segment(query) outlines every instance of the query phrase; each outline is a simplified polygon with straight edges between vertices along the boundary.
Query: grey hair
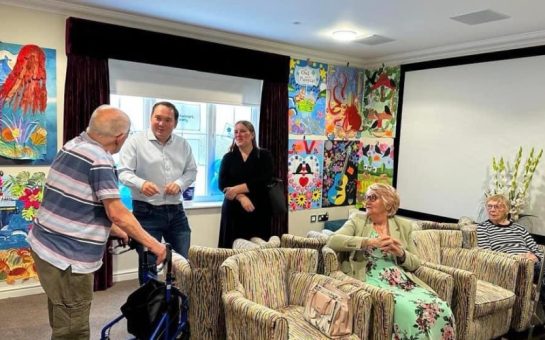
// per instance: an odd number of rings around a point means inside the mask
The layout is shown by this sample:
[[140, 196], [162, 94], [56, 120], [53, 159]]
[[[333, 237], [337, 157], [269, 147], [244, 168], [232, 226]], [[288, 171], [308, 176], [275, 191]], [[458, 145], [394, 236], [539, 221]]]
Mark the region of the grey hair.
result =
[[389, 185], [381, 183], [375, 183], [370, 185], [367, 190], [367, 195], [371, 192], [375, 193], [375, 194], [381, 198], [384, 203], [384, 205], [389, 217], [394, 216], [399, 208], [400, 204], [400, 198], [398, 193], [395, 188]]
[[497, 202], [504, 205], [505, 209], [506, 207], [505, 214], [504, 218], [505, 217], [509, 219], [510, 217], [511, 204], [509, 200], [505, 195], [501, 194], [497, 194], [489, 196], [486, 199], [486, 204], [490, 203], [492, 201]]
[[120, 134], [128, 132], [130, 125], [130, 118], [125, 112], [113, 106], [105, 104], [106, 105], [101, 105], [95, 109], [90, 118], [88, 127], [86, 131], [89, 133], [94, 133], [102, 136], [111, 137], [117, 136]]

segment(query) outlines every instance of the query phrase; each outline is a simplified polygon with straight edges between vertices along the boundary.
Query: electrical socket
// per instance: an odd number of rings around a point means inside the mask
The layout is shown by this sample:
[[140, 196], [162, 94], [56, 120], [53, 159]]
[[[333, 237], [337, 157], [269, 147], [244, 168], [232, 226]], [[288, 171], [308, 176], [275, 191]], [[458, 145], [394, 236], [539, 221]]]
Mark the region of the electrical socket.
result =
[[317, 216], [315, 215], [311, 215], [310, 217], [310, 221], [311, 223], [315, 223], [317, 219]]
[[327, 212], [324, 214], [318, 215], [317, 217], [319, 222], [323, 222], [328, 221], [329, 217]]

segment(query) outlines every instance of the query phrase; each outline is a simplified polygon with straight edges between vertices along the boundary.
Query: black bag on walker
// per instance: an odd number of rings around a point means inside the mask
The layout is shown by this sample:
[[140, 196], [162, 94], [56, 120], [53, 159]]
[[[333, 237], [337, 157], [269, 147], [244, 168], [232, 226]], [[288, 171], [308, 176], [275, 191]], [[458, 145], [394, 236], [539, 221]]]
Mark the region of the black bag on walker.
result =
[[[178, 319], [180, 311], [180, 301], [182, 297], [181, 293], [174, 287], [171, 288], [171, 297], [168, 308], [166, 298], [166, 283], [154, 279], [149, 279], [145, 284], [129, 295], [125, 304], [121, 307], [121, 311], [127, 320], [127, 331], [139, 339], [149, 339], [155, 330], [160, 319], [167, 312], [169, 316], [170, 334], [174, 334], [178, 325]], [[167, 326], [163, 326], [163, 331]]]

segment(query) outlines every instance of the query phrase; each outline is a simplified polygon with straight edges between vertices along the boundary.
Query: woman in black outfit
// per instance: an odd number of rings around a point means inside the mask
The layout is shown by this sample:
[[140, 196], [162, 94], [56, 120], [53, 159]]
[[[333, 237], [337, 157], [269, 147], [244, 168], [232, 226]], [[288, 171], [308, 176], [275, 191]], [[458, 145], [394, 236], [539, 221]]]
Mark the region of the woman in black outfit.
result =
[[240, 121], [235, 124], [234, 139], [229, 151], [222, 159], [219, 176], [219, 189], [225, 194], [223, 203], [218, 248], [231, 248], [234, 240], [238, 238], [250, 239], [255, 236], [260, 237], [266, 240], [271, 236], [270, 226], [271, 214], [267, 191], [267, 184], [271, 183], [273, 172], [273, 164], [272, 157], [269, 151], [259, 148], [255, 140], [255, 129], [249, 121]]

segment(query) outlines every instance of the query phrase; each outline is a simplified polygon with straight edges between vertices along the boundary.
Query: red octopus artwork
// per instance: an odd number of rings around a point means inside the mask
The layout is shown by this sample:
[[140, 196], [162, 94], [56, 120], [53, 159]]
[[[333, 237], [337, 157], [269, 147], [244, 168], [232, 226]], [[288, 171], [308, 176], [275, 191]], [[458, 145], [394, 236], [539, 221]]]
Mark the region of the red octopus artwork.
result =
[[14, 68], [8, 76], [0, 90], [0, 105], [8, 105], [15, 111], [21, 109], [23, 113], [32, 112], [30, 113], [45, 112], [47, 101], [46, 76], [45, 62], [46, 58], [41, 48], [35, 45], [24, 45], [19, 52]]
[[[359, 131], [361, 128], [361, 117], [358, 110], [356, 97], [353, 101], [347, 97], [345, 93], [348, 81], [347, 76], [343, 73], [340, 74], [340, 84], [338, 81], [333, 87], [331, 93], [331, 98], [327, 104], [329, 113], [335, 117], [334, 120], [335, 123], [340, 121], [345, 132], [354, 131]], [[336, 97], [340, 93], [340, 98]]]

